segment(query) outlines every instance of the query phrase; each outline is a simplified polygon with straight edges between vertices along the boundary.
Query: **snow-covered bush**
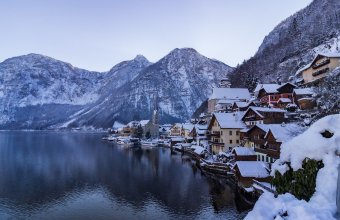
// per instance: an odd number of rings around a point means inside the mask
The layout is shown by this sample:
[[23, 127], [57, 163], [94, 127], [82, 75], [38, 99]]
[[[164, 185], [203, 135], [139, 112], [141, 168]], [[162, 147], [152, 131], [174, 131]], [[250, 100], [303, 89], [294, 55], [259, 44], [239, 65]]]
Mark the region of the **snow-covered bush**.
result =
[[[291, 220], [300, 219], [311, 219], [326, 220], [335, 219], [334, 215], [336, 211], [336, 198], [338, 171], [338, 167], [340, 163], [340, 159], [338, 155], [340, 152], [340, 114], [336, 114], [325, 117], [316, 122], [306, 131], [302, 134], [283, 144], [281, 150], [280, 159], [273, 163], [271, 176], [278, 172], [282, 175], [291, 170], [295, 172], [302, 169], [307, 157], [309, 160], [322, 161], [324, 166], [318, 170], [316, 177], [315, 191], [308, 202], [303, 199], [299, 199], [290, 193], [280, 194], [276, 197], [272, 194], [268, 192], [263, 194], [256, 203], [253, 210], [247, 214], [246, 219], [250, 220], [254, 219], [259, 220], [287, 219]], [[314, 181], [307, 178], [306, 176], [306, 181]]]

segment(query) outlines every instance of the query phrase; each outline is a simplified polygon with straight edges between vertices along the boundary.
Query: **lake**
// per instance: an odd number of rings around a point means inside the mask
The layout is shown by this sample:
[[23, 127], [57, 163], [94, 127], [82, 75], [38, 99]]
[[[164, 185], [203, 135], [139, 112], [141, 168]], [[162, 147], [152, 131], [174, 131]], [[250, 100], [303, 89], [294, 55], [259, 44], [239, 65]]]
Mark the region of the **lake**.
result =
[[21, 132], [0, 132], [0, 219], [130, 219], [243, 219], [247, 212], [232, 188], [222, 180], [204, 175], [187, 156], [171, 154], [168, 148], [156, 148], [147, 150], [123, 148], [112, 143], [101, 140], [102, 134], [91, 133], [43, 132]]

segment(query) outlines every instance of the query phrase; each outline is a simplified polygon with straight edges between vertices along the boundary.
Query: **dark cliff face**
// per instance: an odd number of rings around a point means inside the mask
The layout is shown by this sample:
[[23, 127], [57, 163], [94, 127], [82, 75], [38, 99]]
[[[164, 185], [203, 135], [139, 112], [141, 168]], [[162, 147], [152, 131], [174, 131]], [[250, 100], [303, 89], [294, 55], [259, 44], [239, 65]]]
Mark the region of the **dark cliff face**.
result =
[[121, 62], [106, 73], [92, 72], [74, 67], [70, 64], [37, 54], [32, 54], [8, 59], [0, 64], [0, 129], [38, 129], [76, 127], [85, 127], [104, 128], [111, 127], [115, 120], [126, 122], [134, 117], [149, 118], [154, 107], [156, 96], [161, 116], [161, 120], [165, 121], [184, 120], [189, 119], [194, 110], [210, 95], [212, 86], [217, 85], [220, 78], [228, 74], [232, 68], [218, 61], [209, 59], [199, 54], [193, 49], [187, 48], [183, 49], [175, 49], [155, 64], [150, 63], [145, 57], [139, 55], [133, 60]]
[[340, 1], [336, 0], [314, 0], [310, 5], [283, 21], [272, 31], [265, 38], [258, 51], [254, 56], [237, 67], [231, 77], [231, 82], [233, 86], [246, 86], [251, 87], [247, 81], [250, 78], [257, 78], [262, 82], [270, 82], [279, 78], [283, 81], [287, 81], [289, 77], [294, 75], [297, 70], [311, 60], [317, 51], [337, 50], [338, 39], [340, 28]]

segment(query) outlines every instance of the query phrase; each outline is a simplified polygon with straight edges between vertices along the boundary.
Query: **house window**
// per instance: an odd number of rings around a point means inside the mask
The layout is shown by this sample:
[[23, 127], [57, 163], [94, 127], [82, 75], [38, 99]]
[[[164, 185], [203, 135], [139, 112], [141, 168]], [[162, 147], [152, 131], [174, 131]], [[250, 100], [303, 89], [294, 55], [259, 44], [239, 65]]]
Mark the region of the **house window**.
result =
[[229, 135], [232, 135], [232, 131], [229, 131]]
[[239, 144], [239, 140], [236, 140], [236, 143]]
[[262, 161], [265, 161], [264, 156], [263, 154], [262, 157]]
[[238, 131], [236, 131], [236, 135], [238, 136], [240, 132]]
[[231, 140], [228, 142], [231, 144], [234, 142]]
[[269, 158], [267, 157], [266, 157], [266, 161], [267, 163]]

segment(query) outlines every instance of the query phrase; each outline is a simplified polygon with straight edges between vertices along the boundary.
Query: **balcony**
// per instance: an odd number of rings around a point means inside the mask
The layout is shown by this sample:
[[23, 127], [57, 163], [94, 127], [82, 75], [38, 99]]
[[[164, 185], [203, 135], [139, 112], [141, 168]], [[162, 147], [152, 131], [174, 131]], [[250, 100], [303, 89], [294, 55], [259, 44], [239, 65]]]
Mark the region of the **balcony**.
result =
[[320, 67], [330, 63], [330, 59], [328, 58], [320, 62], [313, 65], [312, 68], [315, 69], [319, 68]]
[[207, 134], [207, 136], [218, 137], [220, 137], [220, 132], [218, 131], [211, 131], [213, 132], [208, 131]]
[[259, 148], [255, 147], [254, 151], [255, 149], [255, 153], [256, 152], [268, 155], [270, 157], [278, 159], [280, 155], [280, 152], [276, 150], [271, 149]]

